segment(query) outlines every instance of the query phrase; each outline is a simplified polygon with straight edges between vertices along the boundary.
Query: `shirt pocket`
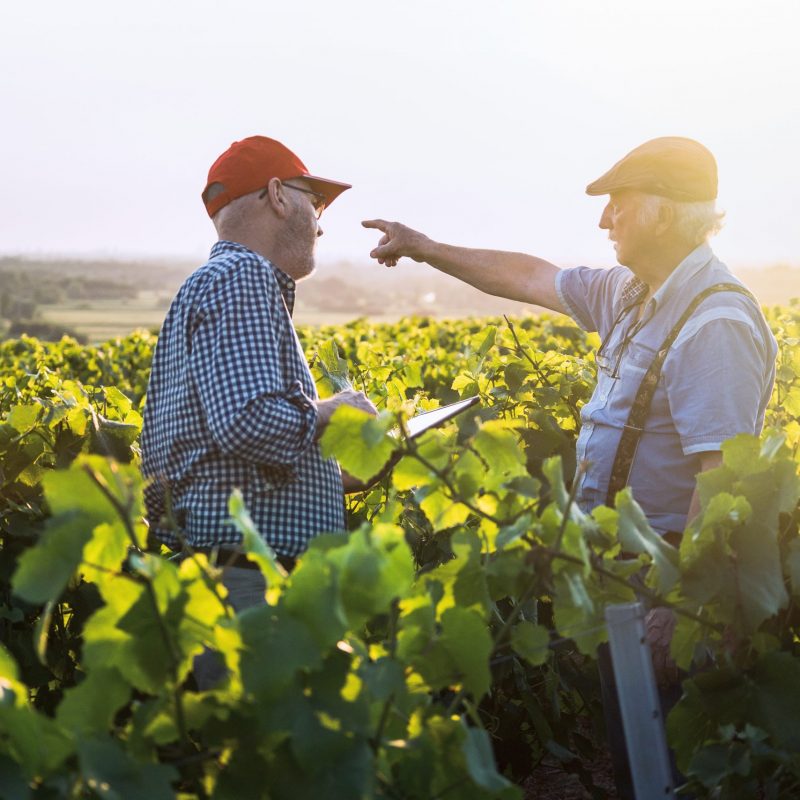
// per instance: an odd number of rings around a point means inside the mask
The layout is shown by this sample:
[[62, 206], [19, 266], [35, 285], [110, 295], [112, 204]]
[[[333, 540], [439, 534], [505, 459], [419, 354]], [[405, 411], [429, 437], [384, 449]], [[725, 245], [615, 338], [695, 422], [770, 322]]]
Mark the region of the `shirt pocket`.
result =
[[[623, 355], [620, 366], [620, 372], [621, 376], [628, 375], [632, 377], [638, 375], [640, 380], [656, 357], [657, 351], [650, 347], [635, 340], [631, 340], [628, 344], [626, 351]], [[661, 375], [659, 380], [662, 380]]]

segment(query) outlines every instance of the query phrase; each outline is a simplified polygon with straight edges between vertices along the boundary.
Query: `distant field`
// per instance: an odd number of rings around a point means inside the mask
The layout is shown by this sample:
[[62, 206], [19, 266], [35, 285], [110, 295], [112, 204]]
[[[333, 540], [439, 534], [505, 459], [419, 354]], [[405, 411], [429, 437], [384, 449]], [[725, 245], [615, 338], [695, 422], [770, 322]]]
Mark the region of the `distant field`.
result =
[[[488, 296], [449, 277], [421, 265], [410, 264], [402, 270], [380, 271], [348, 264], [323, 266], [314, 277], [299, 287], [294, 319], [298, 325], [337, 325], [365, 316], [376, 322], [393, 322], [404, 316], [425, 315], [440, 318], [461, 318], [475, 316], [519, 315], [537, 312], [535, 307]], [[179, 284], [179, 269], [169, 273], [163, 266], [115, 264], [116, 272], [96, 267], [95, 273], [113, 277], [141, 275], [139, 286], [145, 287], [135, 299], [98, 300], [38, 306], [38, 312], [42, 319], [75, 331], [94, 343], [116, 336], [124, 335], [137, 328], [157, 329], [161, 326], [171, 297]], [[764, 305], [787, 305], [792, 297], [800, 297], [800, 269], [783, 265], [769, 268], [737, 271], [738, 275]], [[167, 283], [157, 284], [158, 274], [169, 275]]]
[[163, 294], [148, 290], [140, 292], [136, 299], [127, 300], [82, 302], [74, 304], [46, 305], [40, 306], [39, 311], [43, 320], [62, 325], [86, 336], [91, 343], [126, 334], [137, 328], [160, 328], [167, 310], [166, 306], [163, 302]]
[[[136, 300], [83, 302], [76, 304], [44, 305], [39, 308], [42, 320], [63, 326], [85, 336], [90, 343], [97, 343], [118, 336], [123, 336], [138, 328], [159, 329], [167, 312], [167, 305], [158, 302], [163, 295], [150, 291], [142, 291]], [[298, 305], [294, 315], [294, 322], [299, 325], [336, 325], [346, 323], [363, 315], [356, 311], [323, 311]], [[369, 318], [377, 322], [393, 322], [412, 311], [400, 309], [394, 313], [370, 314]], [[445, 316], [432, 309], [424, 312], [432, 316]]]

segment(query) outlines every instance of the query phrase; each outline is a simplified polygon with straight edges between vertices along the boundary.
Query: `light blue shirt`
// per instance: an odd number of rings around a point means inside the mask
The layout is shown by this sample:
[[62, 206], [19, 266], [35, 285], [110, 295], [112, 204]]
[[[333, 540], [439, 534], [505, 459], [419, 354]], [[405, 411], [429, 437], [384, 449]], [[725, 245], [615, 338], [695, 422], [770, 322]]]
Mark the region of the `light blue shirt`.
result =
[[[762, 313], [749, 298], [734, 292], [719, 292], [705, 299], [686, 323], [667, 356], [632, 467], [629, 485], [655, 531], [683, 531], [700, 463], [699, 452], [718, 451], [725, 440], [739, 433], [760, 434], [775, 377], [777, 345]], [[656, 352], [693, 298], [713, 283], [740, 283], [715, 256], [707, 244], [701, 245], [685, 258], [648, 302], [637, 322], [637, 309], [648, 288], [627, 268], [595, 269], [580, 267], [559, 271], [556, 280], [557, 293], [566, 310], [585, 331], [597, 331], [604, 343], [598, 352], [598, 382], [590, 401], [581, 410], [582, 427], [577, 442], [577, 463], [590, 462], [578, 485], [577, 501], [586, 512], [605, 502], [611, 468], [623, 428], [641, 380]]]

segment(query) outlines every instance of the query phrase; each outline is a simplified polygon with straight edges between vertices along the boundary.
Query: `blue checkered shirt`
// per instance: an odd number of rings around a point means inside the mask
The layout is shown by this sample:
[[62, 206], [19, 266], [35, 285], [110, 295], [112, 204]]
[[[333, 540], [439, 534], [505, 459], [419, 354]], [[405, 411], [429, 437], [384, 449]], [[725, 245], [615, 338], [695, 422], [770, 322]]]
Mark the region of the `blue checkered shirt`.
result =
[[209, 261], [186, 280], [170, 306], [156, 346], [148, 388], [141, 441], [143, 474], [150, 480], [144, 491], [151, 531], [172, 548], [180, 541], [168, 522], [167, 509], [191, 546], [234, 545], [242, 539], [228, 519], [228, 499], [234, 487], [242, 490], [247, 508], [262, 536], [280, 555], [295, 556], [304, 550], [313, 535], [344, 528], [343, 487], [337, 462], [323, 459], [315, 439], [317, 418], [315, 385], [291, 321], [295, 290], [294, 281], [259, 255], [240, 244], [220, 240], [212, 249]]

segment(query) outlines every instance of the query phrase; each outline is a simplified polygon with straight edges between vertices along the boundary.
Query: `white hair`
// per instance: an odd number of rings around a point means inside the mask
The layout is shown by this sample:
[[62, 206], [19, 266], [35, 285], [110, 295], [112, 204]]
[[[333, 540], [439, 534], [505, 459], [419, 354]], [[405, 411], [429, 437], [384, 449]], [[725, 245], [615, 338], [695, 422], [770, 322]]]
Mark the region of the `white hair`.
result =
[[668, 204], [672, 207], [674, 214], [673, 229], [676, 235], [689, 242], [698, 243], [705, 242], [721, 230], [724, 213], [718, 210], [715, 201], [685, 202], [676, 201], [666, 197], [643, 193], [638, 211], [640, 224], [646, 226], [656, 222], [661, 206]]
[[231, 201], [224, 206], [212, 217], [212, 221], [218, 233], [222, 233], [223, 231], [237, 228], [246, 221], [253, 206], [253, 200], [257, 195], [257, 191], [235, 199]]

